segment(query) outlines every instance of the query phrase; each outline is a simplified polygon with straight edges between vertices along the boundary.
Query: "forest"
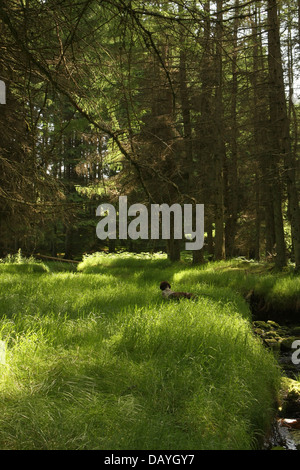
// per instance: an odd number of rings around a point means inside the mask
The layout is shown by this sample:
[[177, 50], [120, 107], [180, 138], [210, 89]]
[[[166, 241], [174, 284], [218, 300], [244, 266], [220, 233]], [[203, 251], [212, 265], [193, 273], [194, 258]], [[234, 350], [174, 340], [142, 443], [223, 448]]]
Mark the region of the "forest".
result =
[[6, 105], [0, 105], [1, 146], [0, 225], [0, 257], [21, 249], [26, 255], [35, 253], [81, 260], [82, 254], [98, 251], [167, 251], [170, 260], [179, 260], [183, 240], [99, 240], [96, 235], [96, 208], [101, 203], [117, 204], [118, 196], [127, 196], [130, 204], [205, 204], [205, 248], [193, 252], [193, 263], [202, 263], [204, 258], [219, 260], [242, 256], [251, 259], [274, 260], [279, 270], [291, 261], [298, 270], [300, 262], [299, 176], [299, 75], [300, 1], [264, 1], [153, 1], [109, 0], [99, 1], [23, 0], [4, 0], [0, 6], [0, 79], [6, 84]]

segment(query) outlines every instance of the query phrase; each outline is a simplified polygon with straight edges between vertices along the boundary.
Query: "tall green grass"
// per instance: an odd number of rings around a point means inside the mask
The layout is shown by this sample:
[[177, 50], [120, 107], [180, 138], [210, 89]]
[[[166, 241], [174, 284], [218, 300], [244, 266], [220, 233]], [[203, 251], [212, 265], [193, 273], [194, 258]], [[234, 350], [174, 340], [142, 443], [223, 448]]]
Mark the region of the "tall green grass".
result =
[[121, 262], [113, 259], [105, 266], [98, 263], [98, 273], [88, 274], [82, 265], [79, 273], [57, 272], [17, 274], [0, 273], [0, 339], [6, 342], [6, 365], [0, 364], [0, 449], [248, 449], [255, 448], [271, 420], [280, 374], [274, 358], [252, 334], [249, 310], [241, 296], [228, 287], [219, 285], [215, 290], [209, 282], [196, 282], [193, 289], [198, 295], [198, 301], [163, 302], [158, 284], [163, 278], [183, 288], [192, 286], [189, 267], [184, 265], [173, 266], [161, 259]]
[[82, 262], [78, 266], [78, 271], [88, 273], [97, 273], [102, 272], [103, 268], [121, 268], [136, 269], [134, 268], [142, 269], [151, 267], [164, 268], [173, 264], [168, 259], [166, 254], [161, 252], [152, 254], [148, 253], [135, 253], [121, 252], [117, 254], [101, 252], [96, 252], [92, 254], [84, 256]]
[[179, 284], [185, 283], [196, 285], [206, 285], [214, 288], [225, 287], [244, 296], [252, 290], [258, 295], [274, 305], [278, 309], [299, 309], [300, 276], [295, 275], [293, 271], [288, 269], [282, 272], [272, 272], [270, 266], [260, 263], [235, 259], [237, 260], [221, 261], [207, 264], [200, 267], [189, 267], [183, 270], [179, 270], [174, 276], [174, 281]]
[[42, 262], [33, 258], [34, 257], [26, 258], [22, 254], [20, 249], [15, 255], [8, 255], [5, 259], [0, 259], [0, 273], [38, 273], [49, 272], [49, 267]]

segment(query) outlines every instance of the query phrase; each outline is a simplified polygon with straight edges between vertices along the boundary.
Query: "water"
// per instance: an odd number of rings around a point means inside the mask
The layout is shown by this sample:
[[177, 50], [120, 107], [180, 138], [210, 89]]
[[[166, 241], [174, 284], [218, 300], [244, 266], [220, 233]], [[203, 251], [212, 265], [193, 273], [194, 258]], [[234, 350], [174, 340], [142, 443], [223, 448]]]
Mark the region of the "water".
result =
[[[278, 410], [278, 415], [272, 424], [271, 434], [266, 438], [262, 449], [267, 449], [300, 450], [300, 398], [298, 393], [293, 393], [289, 392], [283, 400], [283, 408]], [[270, 320], [266, 321], [254, 321], [253, 324], [255, 333], [262, 337], [263, 342], [266, 346], [274, 351], [274, 354], [282, 370], [283, 377], [295, 380], [300, 376], [300, 365], [293, 358], [295, 354], [295, 350], [289, 346], [281, 344], [282, 339], [287, 338], [291, 338], [295, 333], [295, 326], [281, 325]]]
[[272, 427], [271, 434], [265, 440], [263, 447], [264, 450], [280, 449], [285, 450], [300, 450], [300, 434], [299, 430], [294, 431], [282, 425], [280, 419], [275, 419]]
[[[297, 308], [284, 312], [267, 303], [264, 299], [252, 291], [247, 297], [252, 313], [253, 327], [254, 333], [261, 337], [263, 344], [272, 350], [281, 368], [283, 378], [296, 380], [299, 384], [300, 370], [300, 364], [297, 363], [300, 356], [294, 346], [299, 347], [300, 334], [299, 313]], [[298, 390], [294, 391], [287, 385], [286, 395], [283, 399], [282, 407], [278, 409], [277, 416], [274, 420], [270, 434], [265, 438], [263, 449], [271, 449], [300, 450], [300, 398]], [[296, 425], [296, 429], [291, 427], [291, 425]]]

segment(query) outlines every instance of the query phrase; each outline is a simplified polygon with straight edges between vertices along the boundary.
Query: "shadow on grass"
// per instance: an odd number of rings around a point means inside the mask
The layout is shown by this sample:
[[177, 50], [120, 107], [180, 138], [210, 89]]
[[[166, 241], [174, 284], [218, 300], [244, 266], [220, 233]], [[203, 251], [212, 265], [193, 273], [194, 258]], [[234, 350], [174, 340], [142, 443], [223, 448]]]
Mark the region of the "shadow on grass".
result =
[[200, 306], [195, 303], [164, 304], [150, 308], [136, 309], [127, 315], [116, 318], [97, 316], [73, 320], [59, 317], [41, 318], [39, 323], [32, 317], [28, 324], [23, 318], [23, 344], [20, 336], [8, 355], [10, 366], [2, 389], [0, 441], [2, 448], [65, 449], [192, 449], [252, 448], [253, 437], [264, 424], [260, 421], [267, 418], [266, 408], [270, 407], [277, 371], [272, 358], [253, 337], [248, 323], [229, 307], [207, 300]]

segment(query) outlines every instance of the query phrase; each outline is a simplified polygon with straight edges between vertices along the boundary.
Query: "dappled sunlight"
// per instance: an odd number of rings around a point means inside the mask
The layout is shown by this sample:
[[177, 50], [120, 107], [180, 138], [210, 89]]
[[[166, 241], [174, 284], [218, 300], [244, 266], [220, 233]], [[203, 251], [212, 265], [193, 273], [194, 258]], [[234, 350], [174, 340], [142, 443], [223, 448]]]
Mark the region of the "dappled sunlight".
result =
[[[23, 276], [1, 274], [5, 288], [0, 305], [2, 318], [0, 340], [6, 341], [7, 361], [0, 383], [0, 413], [0, 440], [2, 448], [71, 449], [183, 449], [213, 449], [252, 448], [255, 436], [266, 424], [272, 413], [272, 406], [278, 385], [279, 371], [272, 355], [252, 333], [248, 306], [241, 295], [226, 285], [214, 281], [213, 272], [206, 273], [206, 269], [174, 265], [162, 269], [151, 263], [141, 266], [105, 267], [105, 272], [94, 273], [74, 272], [46, 273], [42, 276], [27, 274]], [[165, 277], [177, 288], [188, 288], [197, 294], [197, 300], [183, 299], [177, 302], [166, 301], [162, 298], [158, 283]]]

